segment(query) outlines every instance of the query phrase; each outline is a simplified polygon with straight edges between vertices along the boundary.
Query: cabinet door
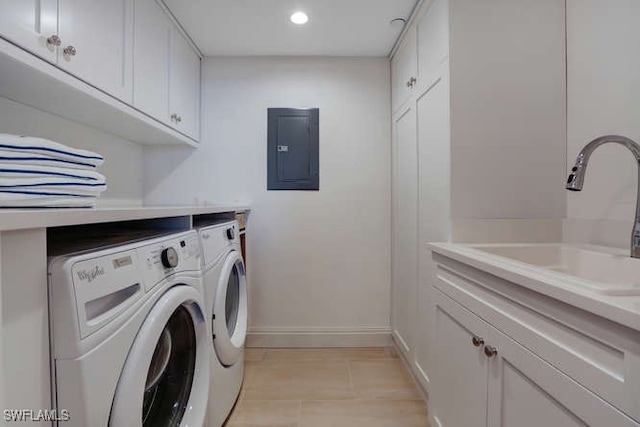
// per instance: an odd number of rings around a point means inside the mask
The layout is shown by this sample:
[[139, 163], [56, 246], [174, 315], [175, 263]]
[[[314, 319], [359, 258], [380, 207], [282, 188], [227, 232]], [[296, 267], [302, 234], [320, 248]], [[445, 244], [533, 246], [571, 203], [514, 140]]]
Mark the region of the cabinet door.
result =
[[177, 28], [173, 28], [171, 37], [169, 103], [170, 117], [173, 117], [173, 126], [180, 131], [196, 140], [199, 139], [200, 90], [200, 58], [182, 34]]
[[405, 35], [403, 40], [391, 61], [392, 100], [392, 110], [395, 111], [403, 105], [411, 96], [412, 90], [416, 83], [412, 79], [417, 79], [417, 51], [416, 32], [413, 26]]
[[59, 0], [59, 32], [62, 43], [59, 49], [58, 65], [92, 85], [119, 99], [131, 104], [133, 72], [132, 64], [133, 48], [133, 0], [113, 0], [109, 1], [91, 0]]
[[[487, 394], [488, 360], [483, 351], [483, 341], [487, 340], [488, 326], [485, 322], [436, 289], [434, 287], [435, 317], [434, 333], [436, 345], [434, 349], [435, 367], [432, 380], [431, 409], [438, 424], [442, 427], [485, 427], [487, 419]], [[538, 426], [551, 426], [551, 424], [541, 424]]]
[[133, 105], [137, 108], [157, 119], [171, 125], [175, 125], [170, 121], [169, 104], [169, 85], [170, 41], [173, 24], [156, 0], [135, 0], [134, 51], [134, 72]]
[[392, 193], [393, 201], [392, 211], [393, 217], [393, 240], [392, 267], [393, 275], [392, 292], [393, 332], [406, 353], [411, 352], [413, 347], [413, 333], [417, 308], [417, 276], [418, 272], [417, 259], [417, 160], [416, 134], [415, 129], [416, 121], [414, 108], [409, 108], [403, 112], [394, 120]]
[[490, 328], [488, 343], [497, 349], [497, 355], [489, 359], [490, 364], [488, 390], [488, 427], [536, 427], [543, 426], [563, 427], [584, 426], [623, 427], [639, 426], [635, 422], [589, 391], [496, 329]]
[[415, 362], [424, 385], [428, 389], [429, 378], [432, 372], [430, 353], [430, 347], [437, 344], [431, 337], [431, 326], [433, 319], [432, 286], [435, 279], [435, 265], [426, 242], [441, 241], [449, 241], [451, 236], [450, 213], [450, 142], [448, 68], [444, 66], [439, 68], [442, 74], [423, 94], [418, 96], [416, 102], [418, 159], [418, 201], [419, 291], [418, 328], [415, 345]]
[[422, 80], [432, 75], [449, 55], [449, 15], [448, 0], [434, 0], [429, 7], [417, 25], [418, 69], [419, 78]]
[[34, 53], [51, 62], [56, 62], [56, 46], [47, 43], [48, 37], [57, 36], [57, 0], [0, 0], [0, 33], [2, 37]]

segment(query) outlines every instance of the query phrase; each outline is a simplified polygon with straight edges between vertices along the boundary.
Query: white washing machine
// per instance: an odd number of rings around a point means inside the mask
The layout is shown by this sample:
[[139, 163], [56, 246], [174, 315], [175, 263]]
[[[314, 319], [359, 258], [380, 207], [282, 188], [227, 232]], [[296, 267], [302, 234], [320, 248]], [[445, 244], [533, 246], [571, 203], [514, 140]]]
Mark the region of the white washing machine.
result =
[[240, 249], [238, 226], [236, 221], [231, 221], [198, 229], [202, 251], [203, 283], [211, 349], [210, 366], [210, 382], [208, 412], [208, 427], [218, 427], [223, 424], [233, 407], [241, 389], [244, 370], [244, 346], [247, 330], [247, 292], [245, 271]]
[[71, 427], [202, 426], [206, 412], [209, 383], [209, 345], [200, 271], [200, 251], [195, 230], [100, 250], [51, 258], [49, 265], [49, 284], [53, 397], [58, 418], [69, 417], [59, 426]]

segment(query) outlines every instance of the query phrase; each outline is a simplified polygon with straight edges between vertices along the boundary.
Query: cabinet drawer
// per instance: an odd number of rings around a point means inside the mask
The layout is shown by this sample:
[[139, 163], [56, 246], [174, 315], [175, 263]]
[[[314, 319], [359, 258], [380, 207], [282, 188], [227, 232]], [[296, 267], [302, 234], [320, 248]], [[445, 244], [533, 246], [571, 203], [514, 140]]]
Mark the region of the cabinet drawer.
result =
[[459, 262], [434, 254], [434, 259], [438, 262], [437, 279], [434, 286], [547, 362], [635, 419], [640, 421], [640, 333], [499, 278]]

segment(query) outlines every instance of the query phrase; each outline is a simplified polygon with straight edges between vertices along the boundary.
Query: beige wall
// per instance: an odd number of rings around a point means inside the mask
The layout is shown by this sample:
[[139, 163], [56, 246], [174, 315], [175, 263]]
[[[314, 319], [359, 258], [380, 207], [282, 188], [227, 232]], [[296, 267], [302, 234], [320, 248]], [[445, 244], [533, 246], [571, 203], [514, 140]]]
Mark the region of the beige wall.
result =
[[450, 32], [451, 101], [452, 219], [562, 219], [565, 214], [566, 196], [563, 188], [565, 157], [565, 95], [564, 2], [560, 0], [494, 0], [487, 2], [472, 0], [452, 0], [450, 4], [451, 25]]
[[[584, 145], [596, 137], [609, 134], [623, 135], [640, 142], [640, 52], [640, 28], [638, 24], [640, 17], [640, 3], [636, 0], [567, 0], [568, 114], [567, 168], [572, 167], [577, 154]], [[568, 204], [565, 239], [573, 241], [628, 247], [635, 208], [638, 167], [631, 154], [622, 146], [609, 145], [599, 148], [591, 158], [585, 178], [583, 192], [567, 192]]]
[[[202, 143], [197, 151], [189, 153], [179, 150], [149, 150], [146, 154], [146, 182], [157, 183], [145, 189], [149, 203], [191, 203], [245, 201], [252, 205], [248, 234], [248, 262], [251, 290], [251, 330], [280, 337], [297, 335], [300, 339], [313, 335], [327, 343], [346, 334], [388, 336], [390, 303], [390, 103], [389, 62], [385, 59], [317, 58], [216, 58], [205, 59], [203, 66]], [[268, 107], [320, 108], [320, 192], [266, 191], [267, 111]]]

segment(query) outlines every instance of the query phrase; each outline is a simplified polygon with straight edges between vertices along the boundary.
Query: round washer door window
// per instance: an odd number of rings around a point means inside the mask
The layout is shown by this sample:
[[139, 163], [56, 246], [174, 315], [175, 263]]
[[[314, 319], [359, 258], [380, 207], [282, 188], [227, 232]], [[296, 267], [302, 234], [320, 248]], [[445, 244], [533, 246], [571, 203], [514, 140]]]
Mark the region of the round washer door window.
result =
[[208, 379], [209, 366], [206, 340], [207, 336], [200, 295], [190, 286], [177, 286], [170, 289], [158, 300], [141, 327], [131, 348], [118, 384], [110, 418], [109, 426], [176, 427], [183, 425], [202, 425], [207, 404], [208, 382], [201, 379]]
[[238, 251], [234, 250], [227, 255], [222, 268], [213, 303], [213, 340], [217, 356], [222, 364], [226, 366], [233, 365], [240, 359], [246, 336], [247, 328], [247, 300], [246, 279], [244, 266], [241, 256]]

